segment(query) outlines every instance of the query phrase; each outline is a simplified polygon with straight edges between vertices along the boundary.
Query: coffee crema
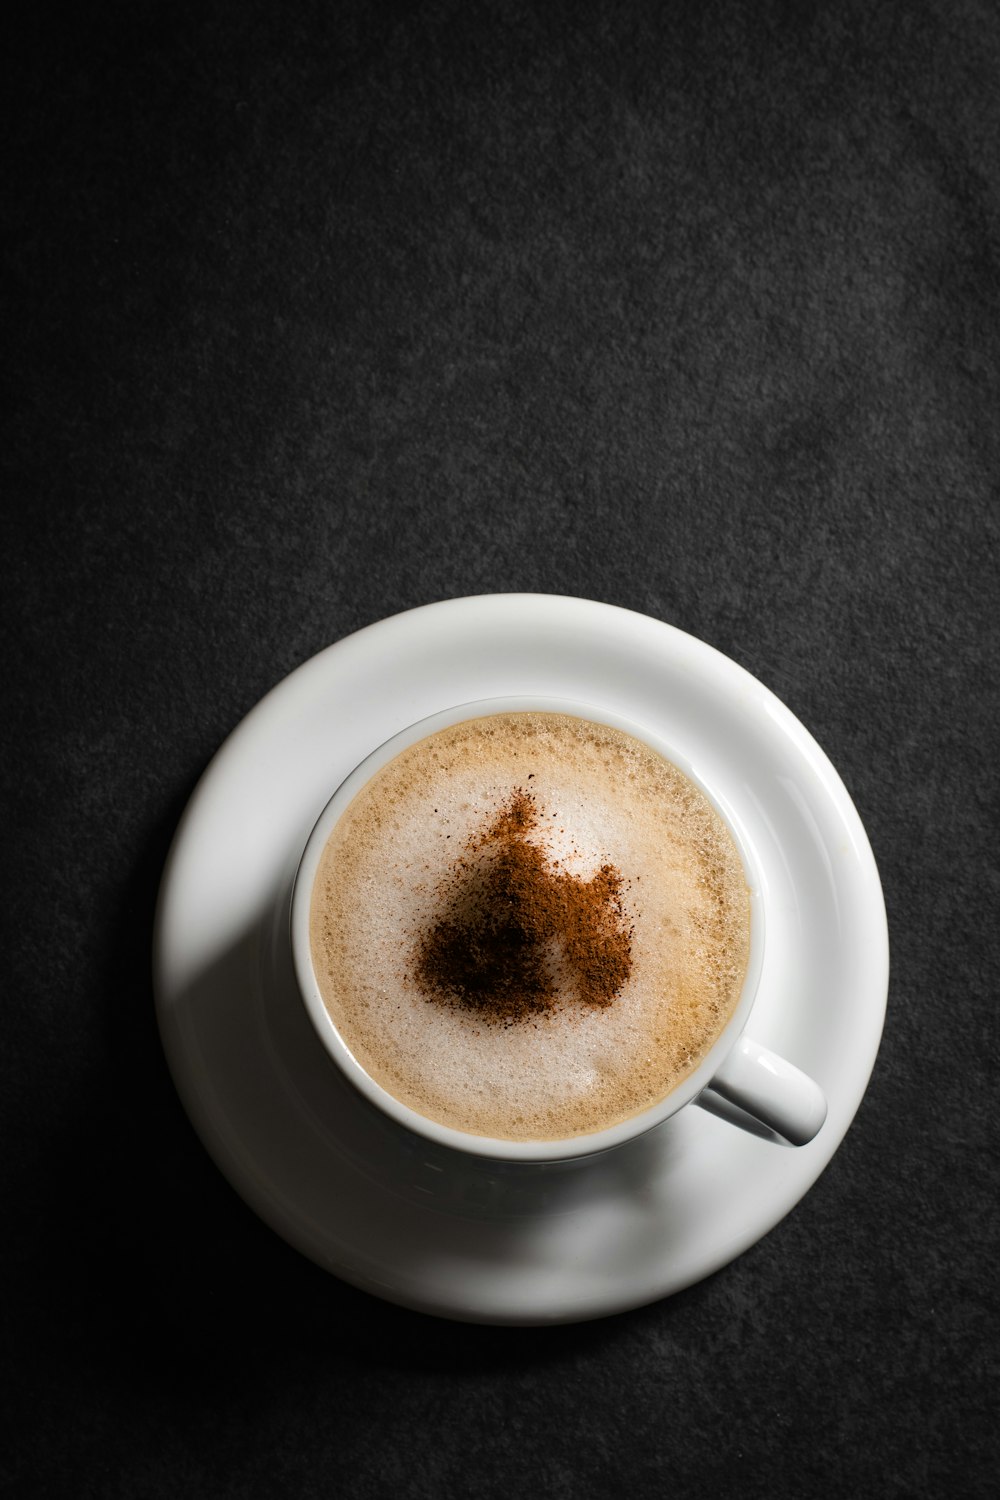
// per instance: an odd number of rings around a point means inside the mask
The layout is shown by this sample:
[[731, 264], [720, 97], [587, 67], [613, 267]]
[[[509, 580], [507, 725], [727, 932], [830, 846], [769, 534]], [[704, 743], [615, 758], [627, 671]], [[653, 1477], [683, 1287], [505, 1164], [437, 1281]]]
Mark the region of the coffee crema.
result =
[[464, 721], [410, 746], [374, 775], [340, 816], [322, 853], [312, 893], [309, 933], [313, 966], [325, 1006], [348, 1048], [368, 1074], [399, 1101], [436, 1122], [471, 1134], [513, 1141], [556, 1140], [592, 1133], [629, 1119], [664, 1098], [699, 1064], [730, 1018], [740, 996], [749, 954], [750, 907], [742, 861], [727, 828], [700, 789], [660, 753], [620, 729], [561, 713], [522, 710]]

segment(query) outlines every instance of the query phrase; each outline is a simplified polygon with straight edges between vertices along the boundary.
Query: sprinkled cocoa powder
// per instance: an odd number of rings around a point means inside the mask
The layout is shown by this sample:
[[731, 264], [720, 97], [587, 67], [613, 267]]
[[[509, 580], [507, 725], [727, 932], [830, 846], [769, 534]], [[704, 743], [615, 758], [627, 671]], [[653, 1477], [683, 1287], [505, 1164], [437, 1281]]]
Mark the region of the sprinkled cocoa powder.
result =
[[550, 1011], [566, 996], [557, 980], [560, 969], [569, 976], [571, 997], [585, 1007], [607, 1007], [622, 989], [632, 969], [632, 930], [622, 905], [623, 876], [612, 864], [604, 864], [589, 881], [560, 868], [539, 833], [542, 818], [532, 794], [520, 788], [513, 791], [492, 823], [457, 857], [441, 883], [442, 915], [417, 941], [413, 973], [420, 990], [430, 999], [467, 1008], [487, 1019], [510, 1024]]

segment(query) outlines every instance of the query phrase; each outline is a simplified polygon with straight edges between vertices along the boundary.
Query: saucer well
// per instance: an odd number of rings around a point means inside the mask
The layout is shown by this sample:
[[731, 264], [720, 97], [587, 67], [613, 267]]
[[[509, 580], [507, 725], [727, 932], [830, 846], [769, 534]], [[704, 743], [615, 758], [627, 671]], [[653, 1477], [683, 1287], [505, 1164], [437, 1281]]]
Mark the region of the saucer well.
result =
[[[180, 1097], [203, 1143], [230, 1182], [265, 1222], [314, 1261], [355, 1285], [407, 1307], [461, 1320], [517, 1324], [567, 1322], [619, 1312], [673, 1293], [720, 1268], [773, 1228], [815, 1182], [844, 1137], [868, 1084], [883, 1026], [888, 972], [888, 933], [877, 870], [861, 822], [835, 770], [803, 726], [762, 684], [716, 650], [658, 621], [606, 605], [554, 595], [492, 595], [442, 602], [384, 620], [324, 650], [277, 685], [237, 727], [206, 770], [181, 820], [162, 879], [154, 942], [154, 984], [161, 1037]], [[712, 1111], [693, 1106], [637, 1140], [601, 1156], [542, 1166], [468, 1159], [413, 1136], [373, 1110], [339, 1075], [312, 1030], [294, 982], [287, 940], [288, 899], [296, 863], [318, 813], [349, 770], [402, 727], [452, 704], [518, 694], [546, 694], [583, 700], [647, 726], [675, 746], [738, 813], [762, 863], [769, 942], [749, 1033], [817, 1078], [830, 1103], [826, 1124], [809, 1146], [790, 1149], [741, 1131]]]

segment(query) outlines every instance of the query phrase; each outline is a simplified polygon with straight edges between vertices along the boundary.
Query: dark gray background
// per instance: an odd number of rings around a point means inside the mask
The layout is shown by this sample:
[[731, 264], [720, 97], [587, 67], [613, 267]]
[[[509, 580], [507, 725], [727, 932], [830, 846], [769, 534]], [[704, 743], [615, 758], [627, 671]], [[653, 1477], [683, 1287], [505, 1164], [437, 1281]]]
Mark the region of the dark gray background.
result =
[[[988, 1493], [996, 1464], [996, 832], [998, 396], [1000, 392], [1000, 12], [976, 0], [873, 5], [587, 3], [131, 3], [25, 10], [6, 52], [4, 352], [9, 424], [0, 555], [3, 626], [3, 1369], [0, 1491], [4, 1496], [551, 1495], [929, 1496]], [[886, 1033], [868, 1095], [836, 1159], [795, 1212], [739, 1261], [673, 1300], [588, 1326], [536, 1331], [461, 1328], [397, 1310], [337, 1283], [287, 1248], [243, 1206], [203, 1153], [177, 1102], [155, 1038], [149, 972], [151, 913], [166, 847], [188, 796], [218, 744], [267, 689], [320, 647], [387, 614], [447, 596], [512, 590], [570, 593], [639, 609], [712, 642], [775, 689], [825, 747], [854, 796], [883, 874], [894, 960]]]

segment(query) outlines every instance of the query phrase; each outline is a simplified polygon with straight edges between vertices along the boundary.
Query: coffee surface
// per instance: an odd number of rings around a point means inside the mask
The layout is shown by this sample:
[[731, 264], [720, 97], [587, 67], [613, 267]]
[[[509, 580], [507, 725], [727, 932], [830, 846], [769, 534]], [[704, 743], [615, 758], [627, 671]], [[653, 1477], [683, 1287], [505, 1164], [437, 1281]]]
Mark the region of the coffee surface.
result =
[[311, 908], [311, 954], [325, 1005], [351, 1051], [367, 1072], [400, 1101], [443, 1124], [476, 1134], [512, 1140], [560, 1139], [592, 1132], [627, 1119], [661, 1099], [695, 1068], [723, 1028], [739, 999], [749, 948], [749, 900], [742, 863], [728, 831], [700, 790], [671, 762], [621, 730], [559, 713], [519, 712], [466, 721], [409, 747], [374, 776], [344, 812], [327, 842], [316, 877]]

